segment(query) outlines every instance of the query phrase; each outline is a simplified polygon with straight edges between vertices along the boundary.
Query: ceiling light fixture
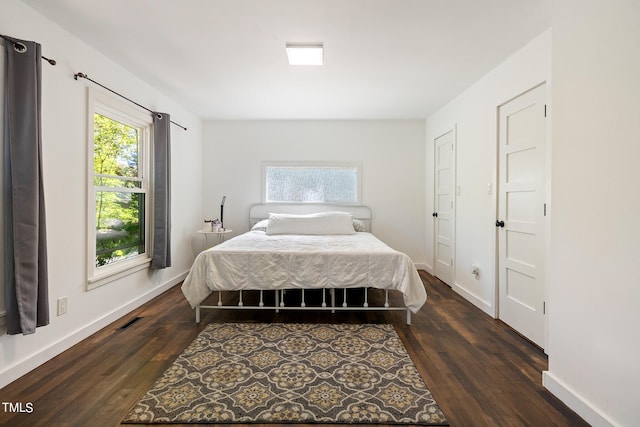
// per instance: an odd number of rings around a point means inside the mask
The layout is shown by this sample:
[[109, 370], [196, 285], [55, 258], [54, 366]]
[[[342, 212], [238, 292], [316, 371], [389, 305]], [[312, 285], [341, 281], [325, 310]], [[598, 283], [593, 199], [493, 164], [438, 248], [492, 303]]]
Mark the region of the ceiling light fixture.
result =
[[323, 65], [323, 43], [287, 43], [286, 48], [288, 59], [290, 65]]

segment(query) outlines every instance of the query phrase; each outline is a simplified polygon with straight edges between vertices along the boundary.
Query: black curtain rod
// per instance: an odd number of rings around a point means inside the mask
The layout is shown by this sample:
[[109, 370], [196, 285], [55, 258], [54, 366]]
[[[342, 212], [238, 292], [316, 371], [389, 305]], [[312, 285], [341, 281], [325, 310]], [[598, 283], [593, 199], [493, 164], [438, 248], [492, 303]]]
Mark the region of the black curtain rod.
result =
[[[13, 39], [7, 36], [0, 34], [0, 37], [7, 41], [7, 42], [12, 43], [14, 48], [17, 52], [22, 53], [26, 51], [26, 46], [22, 43], [14, 41]], [[40, 56], [51, 65], [55, 66], [56, 65], [56, 61], [52, 59], [50, 59], [44, 56]]]
[[[79, 72], [74, 75], [74, 79], [78, 81], [78, 78], [82, 78], [86, 79], [99, 86], [128, 101], [145, 110], [155, 115], [161, 116], [158, 113], [132, 100], [109, 88], [90, 78], [85, 73]], [[171, 123], [181, 128], [186, 131], [187, 128], [171, 120], [170, 121]]]

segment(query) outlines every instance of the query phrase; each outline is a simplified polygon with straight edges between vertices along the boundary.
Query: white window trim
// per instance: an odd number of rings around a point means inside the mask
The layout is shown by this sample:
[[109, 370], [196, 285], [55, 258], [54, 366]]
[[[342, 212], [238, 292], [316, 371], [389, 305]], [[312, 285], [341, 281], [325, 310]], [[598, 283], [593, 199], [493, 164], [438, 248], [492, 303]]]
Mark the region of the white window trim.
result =
[[293, 202], [287, 201], [267, 201], [266, 186], [267, 167], [272, 167], [334, 167], [355, 168], [357, 171], [357, 200], [354, 202], [341, 202], [329, 201], [325, 202], [321, 201], [295, 202], [302, 204], [331, 204], [352, 205], [356, 206], [361, 204], [362, 198], [362, 163], [354, 162], [311, 161], [266, 161], [262, 162], [261, 179], [261, 197], [262, 203], [277, 204], [290, 204]]
[[[87, 269], [86, 290], [91, 290], [141, 270], [149, 268], [151, 261], [151, 256], [150, 252], [152, 245], [150, 232], [152, 219], [149, 210], [152, 205], [152, 195], [150, 189], [152, 188], [150, 164], [151, 160], [150, 149], [152, 142], [152, 128], [153, 122], [150, 114], [142, 112], [108, 94], [99, 91], [93, 88], [88, 88], [87, 142]], [[96, 231], [95, 192], [93, 163], [94, 117], [95, 113], [106, 115], [110, 118], [141, 127], [144, 133], [141, 137], [144, 141], [141, 149], [139, 163], [143, 181], [146, 180], [147, 184], [145, 200], [145, 253], [106, 266], [96, 267], [96, 248], [95, 235]]]

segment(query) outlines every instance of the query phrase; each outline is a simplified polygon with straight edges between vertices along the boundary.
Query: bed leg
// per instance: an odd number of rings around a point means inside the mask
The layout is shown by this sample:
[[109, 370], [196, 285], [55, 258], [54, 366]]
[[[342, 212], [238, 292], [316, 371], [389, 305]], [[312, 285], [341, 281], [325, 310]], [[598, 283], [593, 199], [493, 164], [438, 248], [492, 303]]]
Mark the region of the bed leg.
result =
[[330, 311], [333, 313], [335, 313], [335, 309], [332, 309], [336, 307], [335, 306], [335, 289], [333, 288], [330, 289], [331, 299], [331, 304], [332, 310]]
[[197, 305], [195, 309], [195, 321], [198, 325], [200, 322], [200, 305]]
[[279, 304], [280, 306], [279, 298], [279, 294], [280, 296], [279, 290], [276, 289], [275, 292], [275, 313], [279, 313]]
[[406, 311], [406, 323], [407, 325], [411, 325], [411, 312], [409, 308], [407, 308]]

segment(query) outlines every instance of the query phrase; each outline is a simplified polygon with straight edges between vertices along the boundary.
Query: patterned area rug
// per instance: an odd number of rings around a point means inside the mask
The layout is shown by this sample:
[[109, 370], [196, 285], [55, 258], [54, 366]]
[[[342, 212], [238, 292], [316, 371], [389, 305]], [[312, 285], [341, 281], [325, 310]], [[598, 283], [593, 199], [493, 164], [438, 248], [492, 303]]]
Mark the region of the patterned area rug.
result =
[[126, 416], [123, 423], [350, 423], [447, 425], [447, 421], [408, 355], [400, 339], [391, 325], [355, 324], [264, 324], [230, 323], [208, 325]]

